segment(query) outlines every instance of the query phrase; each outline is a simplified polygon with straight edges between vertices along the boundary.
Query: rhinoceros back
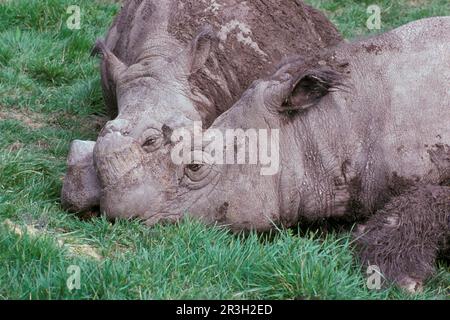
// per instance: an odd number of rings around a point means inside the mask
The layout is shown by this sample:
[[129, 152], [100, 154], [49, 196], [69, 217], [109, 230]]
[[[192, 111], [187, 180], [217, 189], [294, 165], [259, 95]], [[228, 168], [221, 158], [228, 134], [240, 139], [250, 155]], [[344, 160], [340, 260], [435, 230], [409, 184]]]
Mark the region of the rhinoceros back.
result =
[[[176, 54], [186, 48], [202, 27], [206, 25], [212, 26], [218, 41], [205, 66], [190, 77], [190, 84], [193, 89], [201, 92], [217, 108], [217, 115], [231, 107], [238, 99], [246, 88], [255, 80], [272, 72], [279, 62], [292, 55], [313, 56], [322, 48], [336, 44], [342, 39], [336, 29], [323, 14], [299, 1], [271, 0], [240, 1], [234, 0], [167, 0], [163, 1], [151, 0], [127, 0], [111, 26], [106, 39], [107, 47], [126, 65], [136, 64], [144, 56]], [[115, 84], [107, 77], [107, 73], [103, 64], [102, 69], [102, 83], [106, 102], [110, 110], [116, 110]]]

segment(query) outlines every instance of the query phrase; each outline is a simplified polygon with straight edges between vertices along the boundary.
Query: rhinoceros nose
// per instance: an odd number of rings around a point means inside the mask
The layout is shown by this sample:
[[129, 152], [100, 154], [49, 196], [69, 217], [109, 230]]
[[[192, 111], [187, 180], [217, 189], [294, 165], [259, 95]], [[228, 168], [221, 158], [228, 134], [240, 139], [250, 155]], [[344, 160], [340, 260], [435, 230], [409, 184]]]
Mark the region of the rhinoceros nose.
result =
[[107, 122], [101, 133], [101, 137], [111, 133], [120, 133], [125, 136], [129, 134], [130, 124], [131, 123], [127, 120], [123, 119], [117, 119]]

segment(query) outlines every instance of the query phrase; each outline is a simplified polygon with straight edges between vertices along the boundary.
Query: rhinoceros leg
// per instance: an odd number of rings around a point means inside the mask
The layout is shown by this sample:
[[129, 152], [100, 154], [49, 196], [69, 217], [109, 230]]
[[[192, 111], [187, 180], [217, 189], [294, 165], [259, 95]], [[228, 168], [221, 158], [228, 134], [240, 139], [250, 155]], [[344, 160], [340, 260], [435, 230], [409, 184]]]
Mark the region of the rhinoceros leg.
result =
[[61, 197], [62, 205], [66, 210], [73, 212], [83, 212], [99, 206], [100, 202], [100, 194], [101, 190], [93, 160], [93, 153], [95, 142], [75, 140], [71, 144], [67, 162], [68, 164], [68, 170], [64, 180]]
[[379, 211], [364, 225], [360, 225], [355, 233], [357, 246], [361, 261], [365, 266], [374, 265], [379, 267], [386, 280], [394, 282], [410, 293], [420, 292], [425, 280], [435, 272], [436, 260], [440, 252], [447, 250], [448, 243], [450, 239], [450, 187], [426, 185], [428, 186], [415, 186], [407, 192], [391, 200], [384, 209]]

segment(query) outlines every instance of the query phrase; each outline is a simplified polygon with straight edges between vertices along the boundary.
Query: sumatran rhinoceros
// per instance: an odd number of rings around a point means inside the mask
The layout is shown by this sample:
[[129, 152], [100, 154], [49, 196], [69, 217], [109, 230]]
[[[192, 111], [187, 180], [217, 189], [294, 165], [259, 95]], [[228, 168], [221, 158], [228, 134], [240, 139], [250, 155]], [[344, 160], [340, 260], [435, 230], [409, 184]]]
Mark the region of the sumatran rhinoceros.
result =
[[[227, 225], [234, 230], [268, 230], [278, 226], [294, 226], [300, 219], [315, 220], [334, 217], [368, 218], [383, 207], [392, 195], [399, 194], [413, 184], [423, 183], [438, 186], [450, 182], [450, 16], [417, 21], [382, 35], [352, 43], [343, 43], [313, 59], [298, 58], [287, 60], [274, 74], [253, 83], [233, 107], [218, 117], [207, 131], [199, 134], [200, 125], [172, 132], [171, 138], [164, 138], [160, 145], [171, 145], [173, 164], [169, 165], [156, 156], [142, 138], [127, 130], [104, 130], [94, 150], [94, 160], [102, 185], [101, 209], [110, 218], [140, 218], [148, 224], [176, 221], [187, 214], [207, 222]], [[437, 237], [431, 241], [420, 243], [404, 251], [416, 258], [434, 249], [420, 246], [436, 246]], [[412, 279], [424, 280], [414, 275], [413, 265], [407, 282], [410, 287]], [[431, 216], [423, 218], [428, 226], [437, 226]], [[432, 264], [429, 257], [423, 256], [418, 262]], [[421, 233], [422, 222], [410, 231]], [[438, 236], [448, 236], [448, 224], [444, 229]], [[229, 134], [230, 129], [241, 129], [240, 134]], [[238, 155], [243, 149], [245, 156], [238, 161]], [[255, 151], [260, 158], [253, 165]], [[437, 232], [429, 232], [430, 237], [435, 237]], [[220, 154], [228, 156], [221, 162]], [[443, 209], [440, 214], [449, 214]]]
[[[102, 87], [106, 104], [111, 115], [117, 118], [106, 125], [97, 146], [112, 157], [125, 145], [107, 144], [114, 132], [125, 133], [151, 155], [154, 168], [149, 170], [162, 173], [161, 180], [168, 178], [164, 172], [171, 171], [169, 152], [171, 147], [165, 142], [173, 129], [191, 125], [193, 121], [202, 121], [206, 127], [220, 114], [234, 104], [253, 81], [274, 71], [278, 62], [293, 53], [314, 57], [321, 48], [337, 44], [342, 39], [337, 30], [324, 15], [301, 1], [269, 0], [240, 1], [236, 0], [135, 0], [126, 2], [109, 31], [105, 41], [98, 41], [93, 52], [101, 55]], [[71, 147], [68, 163], [69, 169], [65, 179], [62, 194], [63, 206], [73, 211], [81, 211], [99, 205], [101, 187], [95, 173], [92, 156], [94, 142], [75, 141]], [[133, 161], [123, 160], [133, 167], [134, 154], [129, 153]], [[109, 188], [110, 181], [103, 180], [103, 188]]]

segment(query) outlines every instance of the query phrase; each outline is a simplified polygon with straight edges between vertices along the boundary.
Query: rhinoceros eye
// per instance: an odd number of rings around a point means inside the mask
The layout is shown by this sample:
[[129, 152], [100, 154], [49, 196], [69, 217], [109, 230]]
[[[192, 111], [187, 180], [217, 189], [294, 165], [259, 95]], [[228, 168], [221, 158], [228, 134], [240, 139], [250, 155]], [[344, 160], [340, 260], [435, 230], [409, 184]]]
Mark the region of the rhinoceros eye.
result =
[[187, 169], [193, 172], [198, 172], [202, 167], [202, 165], [200, 164], [191, 164], [190, 166], [189, 164]]
[[152, 135], [146, 139], [142, 145], [142, 148], [147, 152], [151, 152], [157, 150], [161, 145], [162, 140], [160, 136], [158, 135]]
[[155, 137], [153, 137], [148, 139], [147, 139], [143, 145], [143, 147], [147, 147], [151, 146], [155, 144], [157, 140]]
[[184, 173], [186, 177], [189, 181], [194, 183], [199, 182], [203, 180], [208, 176], [211, 171], [211, 166], [203, 163], [193, 163], [185, 166]]

